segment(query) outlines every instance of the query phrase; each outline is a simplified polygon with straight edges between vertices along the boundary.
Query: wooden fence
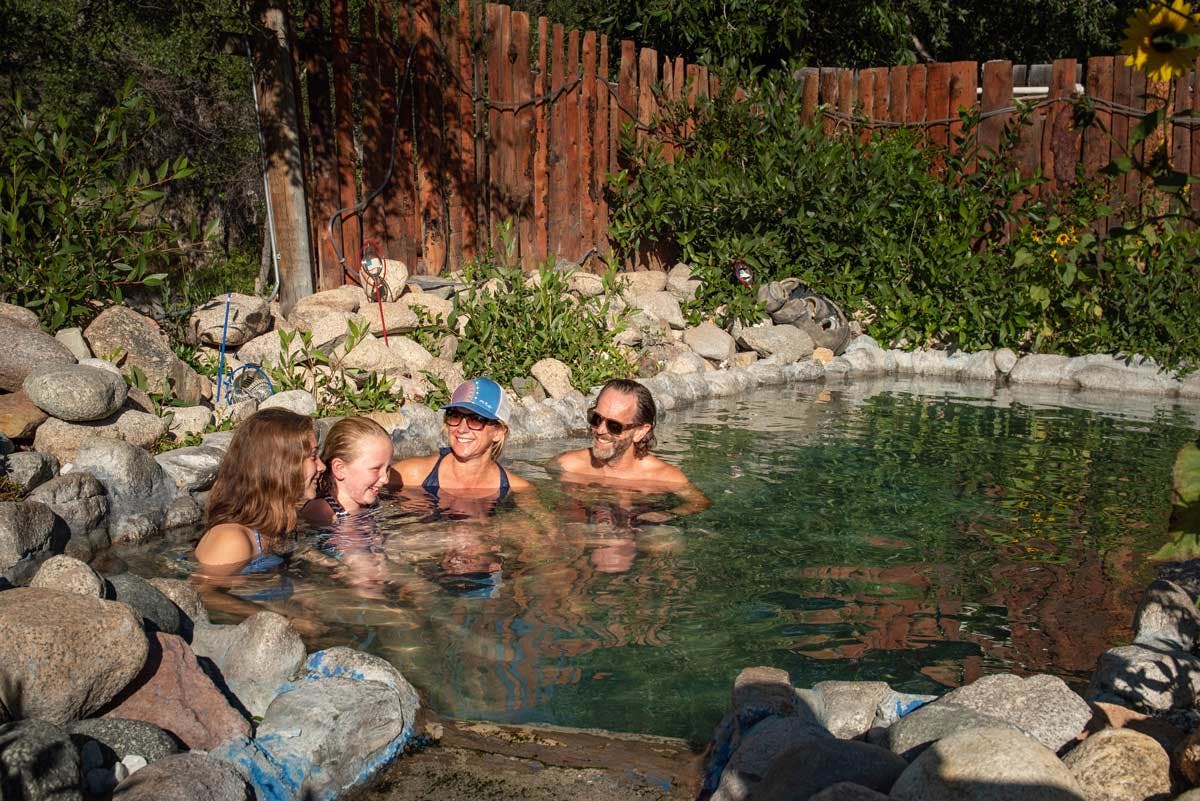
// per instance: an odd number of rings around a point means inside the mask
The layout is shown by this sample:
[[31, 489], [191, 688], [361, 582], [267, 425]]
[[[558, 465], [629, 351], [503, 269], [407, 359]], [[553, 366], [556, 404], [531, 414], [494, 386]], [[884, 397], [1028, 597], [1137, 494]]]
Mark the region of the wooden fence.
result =
[[[670, 99], [693, 105], [700, 96], [714, 96], [720, 88], [705, 68], [591, 32], [565, 31], [563, 26], [497, 5], [461, 0], [417, 0], [401, 7], [390, 0], [368, 0], [352, 26], [346, 0], [331, 0], [329, 20], [322, 19], [323, 3], [312, 0], [297, 58], [303, 74], [304, 176], [319, 290], [338, 285], [346, 279], [333, 251], [339, 246], [354, 269], [366, 241], [382, 256], [403, 260], [413, 274], [447, 273], [498, 240], [501, 227], [510, 220], [517, 254], [528, 269], [550, 255], [594, 267], [587, 257], [608, 251], [605, 174], [619, 170], [618, 147], [622, 128], [635, 123], [638, 138], [655, 137], [659, 105]], [[982, 144], [995, 148], [1006, 122], [1015, 114], [1012, 63], [946, 63], [867, 69], [812, 69], [802, 71], [805, 121], [821, 114], [830, 133], [860, 123], [869, 128], [911, 126], [932, 145], [951, 146], [962, 126], [957, 110], [978, 106]], [[1046, 97], [1037, 100], [1015, 154], [1026, 175], [1040, 169], [1049, 179], [1041, 191], [1053, 193], [1073, 182], [1077, 164], [1092, 174], [1121, 152], [1104, 132], [1123, 143], [1147, 107], [1146, 92], [1166, 95], [1166, 86], [1146, 86], [1144, 74], [1124, 67], [1122, 57], [1097, 57], [1080, 67], [1073, 59], [1054, 62]], [[1178, 120], [1169, 133], [1169, 153], [1176, 166], [1200, 174], [1200, 129]], [[1177, 80], [1173, 110], [1200, 109], [1200, 95], [1189, 75]], [[1091, 99], [1101, 128], [1076, 129], [1074, 97], [1080, 93]], [[1120, 189], [1133, 200], [1142, 189], [1134, 176], [1127, 176]], [[674, 137], [663, 137], [665, 157], [674, 158]], [[379, 188], [359, 214], [352, 209]]]

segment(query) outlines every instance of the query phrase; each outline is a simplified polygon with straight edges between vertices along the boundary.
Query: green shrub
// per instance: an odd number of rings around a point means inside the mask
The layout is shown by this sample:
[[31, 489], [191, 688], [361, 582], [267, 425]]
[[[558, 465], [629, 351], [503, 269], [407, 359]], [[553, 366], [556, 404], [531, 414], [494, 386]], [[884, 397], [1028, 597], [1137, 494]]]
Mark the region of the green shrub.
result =
[[141, 95], [127, 86], [115, 105], [103, 111], [89, 127], [90, 137], [81, 136], [72, 121], [62, 114], [52, 117], [27, 110], [19, 94], [0, 103], [0, 299], [34, 310], [48, 329], [85, 324], [108, 303], [120, 303], [131, 288], [160, 285], [168, 268], [196, 239], [196, 233], [182, 234], [160, 216], [159, 206], [167, 186], [192, 174], [186, 158], [162, 163], [155, 172], [129, 166], [142, 136], [156, 119]]
[[455, 358], [463, 364], [466, 376], [488, 376], [505, 386], [514, 378], [528, 375], [533, 364], [544, 358], [556, 358], [570, 366], [572, 384], [582, 392], [613, 377], [629, 376], [633, 365], [613, 340], [620, 327], [619, 315], [617, 330], [608, 330], [609, 315], [614, 313], [612, 280], [607, 281], [605, 294], [581, 301], [568, 293], [569, 274], [555, 269], [552, 262], [544, 263], [535, 274], [527, 274], [512, 259], [512, 240], [505, 231], [503, 251], [490, 251], [483, 258], [468, 265], [464, 272], [470, 288], [456, 296], [450, 322], [465, 314], [468, 319], [460, 334]]
[[1057, 197], [1032, 198], [1029, 189], [1041, 179], [1023, 180], [1007, 155], [1020, 132], [1019, 121], [1005, 131], [998, 155], [979, 152], [974, 119], [967, 117], [953, 153], [922, 146], [915, 131], [895, 130], [864, 137], [859, 129], [828, 137], [819, 125], [798, 125], [801, 101], [794, 80], [765, 78], [743, 104], [724, 98], [702, 107], [694, 133], [683, 142], [684, 154], [667, 163], [656, 150], [624, 145], [632, 168], [612, 179], [613, 237], [626, 257], [648, 247], [677, 251], [704, 283], [698, 297], [685, 310], [693, 321], [723, 311], [718, 323], [760, 318], [752, 292], [729, 279], [730, 263], [737, 257], [749, 262], [759, 283], [796, 275], [864, 321], [879, 341], [978, 349], [1006, 346], [1025, 351], [1088, 352], [1139, 352], [1179, 368], [1200, 363], [1200, 287], [1197, 270], [1197, 234], [1169, 216], [1154, 218], [1138, 237], [1100, 240], [1090, 232], [1113, 210], [1104, 203], [1107, 179], [1077, 179], [1074, 189]]

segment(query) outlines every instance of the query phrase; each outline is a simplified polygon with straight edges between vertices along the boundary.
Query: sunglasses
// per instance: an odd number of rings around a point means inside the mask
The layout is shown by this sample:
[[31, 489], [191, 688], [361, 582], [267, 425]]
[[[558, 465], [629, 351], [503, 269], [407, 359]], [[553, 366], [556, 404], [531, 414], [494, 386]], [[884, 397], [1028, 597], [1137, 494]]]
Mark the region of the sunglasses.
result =
[[609, 433], [615, 436], [619, 436], [626, 431], [636, 428], [643, 424], [639, 423], [624, 423], [602, 416], [594, 408], [589, 410], [587, 418], [590, 427], [598, 430], [603, 424]]
[[459, 410], [453, 409], [446, 411], [444, 419], [445, 423], [448, 427], [454, 427], [465, 421], [468, 428], [476, 431], [481, 430], [492, 421], [472, 413], [466, 412]]

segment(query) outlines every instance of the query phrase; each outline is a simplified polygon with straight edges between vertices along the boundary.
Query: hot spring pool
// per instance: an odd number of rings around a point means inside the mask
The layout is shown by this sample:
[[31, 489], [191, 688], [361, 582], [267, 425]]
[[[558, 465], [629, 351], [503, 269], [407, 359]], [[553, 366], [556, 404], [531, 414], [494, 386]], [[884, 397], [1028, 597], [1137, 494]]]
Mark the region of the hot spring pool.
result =
[[[512, 509], [481, 520], [431, 520], [423, 502], [405, 498], [391, 502], [379, 519], [387, 538], [384, 557], [334, 568], [296, 561], [287, 569], [297, 592], [280, 610], [316, 618], [327, 627], [309, 648], [350, 645], [396, 663], [438, 713], [459, 718], [550, 723], [706, 739], [727, 707], [733, 677], [750, 664], [783, 668], [800, 687], [828, 679], [884, 680], [900, 691], [934, 693], [993, 672], [1051, 672], [1076, 685], [1085, 683], [1101, 651], [1128, 638], [1133, 609], [1155, 566], [1146, 557], [1165, 542], [1173, 455], [1197, 434], [1200, 405], [1124, 397], [889, 381], [840, 386], [797, 386], [706, 402], [670, 413], [659, 427], [660, 455], [681, 466], [714, 503], [709, 510], [687, 518], [654, 524], [636, 516], [672, 506], [671, 498], [627, 499], [600, 490], [564, 491], [540, 466], [565, 443], [510, 449], [507, 464], [536, 483], [542, 509]], [[191, 546], [176, 544], [120, 555], [141, 575], [187, 576]]]

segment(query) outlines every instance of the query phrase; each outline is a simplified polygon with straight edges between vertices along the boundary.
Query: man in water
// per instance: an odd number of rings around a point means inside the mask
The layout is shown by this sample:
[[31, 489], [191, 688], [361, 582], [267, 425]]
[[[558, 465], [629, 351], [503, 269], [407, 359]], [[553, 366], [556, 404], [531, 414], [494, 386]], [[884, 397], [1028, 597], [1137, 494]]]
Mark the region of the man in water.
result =
[[[674, 493], [685, 501], [663, 517], [699, 512], [711, 505], [709, 499], [693, 485], [679, 468], [650, 453], [655, 443], [656, 405], [648, 389], [636, 381], [614, 378], [603, 387], [594, 406], [587, 415], [592, 437], [592, 447], [565, 452], [552, 461], [550, 467], [560, 473], [563, 482], [595, 484], [644, 492]], [[639, 518], [652, 523], [647, 514]]]

